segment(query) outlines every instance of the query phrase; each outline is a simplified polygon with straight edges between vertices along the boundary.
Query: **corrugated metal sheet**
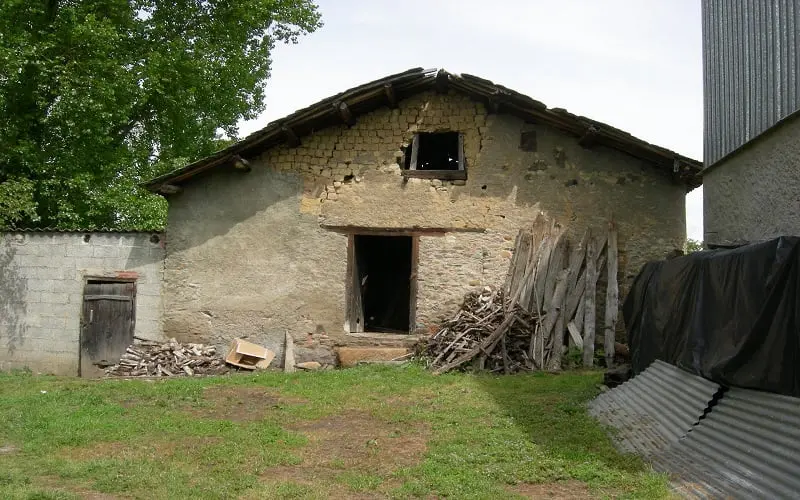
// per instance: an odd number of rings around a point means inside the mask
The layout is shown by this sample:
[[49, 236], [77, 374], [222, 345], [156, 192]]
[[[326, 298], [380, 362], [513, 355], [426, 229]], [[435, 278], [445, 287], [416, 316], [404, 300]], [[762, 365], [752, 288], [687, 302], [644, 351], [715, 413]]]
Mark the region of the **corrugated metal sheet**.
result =
[[704, 140], [704, 161], [707, 168], [796, 111], [800, 110], [800, 46], [800, 2], [796, 0], [703, 0], [702, 7], [704, 70], [705, 133]]
[[721, 492], [725, 497], [740, 498], [800, 498], [800, 399], [756, 391], [733, 388], [726, 393], [708, 415], [689, 433], [667, 452], [653, 460], [656, 469], [678, 474], [684, 482], [697, 485], [699, 490]]
[[589, 413], [600, 421], [619, 430], [612, 437], [623, 450], [650, 455], [666, 450], [688, 432], [698, 421], [720, 388], [717, 384], [660, 361], [655, 361], [651, 366], [627, 382], [599, 396], [589, 404]]

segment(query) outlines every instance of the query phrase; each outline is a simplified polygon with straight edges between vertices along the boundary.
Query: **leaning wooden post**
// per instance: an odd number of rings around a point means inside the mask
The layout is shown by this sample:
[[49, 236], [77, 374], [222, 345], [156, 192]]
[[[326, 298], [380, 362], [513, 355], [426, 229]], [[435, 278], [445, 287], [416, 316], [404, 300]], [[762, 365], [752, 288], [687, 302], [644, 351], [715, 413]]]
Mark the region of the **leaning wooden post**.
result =
[[595, 335], [595, 302], [597, 275], [596, 255], [597, 249], [597, 240], [590, 235], [587, 246], [585, 297], [583, 352], [583, 363], [585, 367], [589, 367], [593, 366]]
[[611, 368], [613, 364], [615, 352], [615, 332], [618, 315], [619, 301], [618, 284], [617, 280], [618, 268], [618, 258], [617, 235], [616, 225], [612, 220], [609, 225], [607, 256], [607, 285], [604, 337], [604, 351], [607, 368]]

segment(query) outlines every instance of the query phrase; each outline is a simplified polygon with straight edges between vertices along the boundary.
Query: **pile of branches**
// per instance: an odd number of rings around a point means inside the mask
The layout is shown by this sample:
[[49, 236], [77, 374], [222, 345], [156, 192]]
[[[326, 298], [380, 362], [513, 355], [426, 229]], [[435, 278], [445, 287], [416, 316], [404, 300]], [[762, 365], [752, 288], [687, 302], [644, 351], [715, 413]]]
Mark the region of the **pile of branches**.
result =
[[164, 343], [136, 338], [133, 345], [129, 346], [121, 357], [119, 362], [105, 370], [106, 376], [141, 377], [212, 375], [223, 374], [229, 371], [223, 359], [218, 355], [214, 346], [194, 343], [182, 344], [173, 339]]
[[531, 370], [538, 368], [529, 354], [531, 347], [531, 342], [538, 325], [537, 316], [506, 299], [502, 291], [486, 287], [481, 293], [475, 292], [467, 294], [458, 313], [451, 319], [444, 323], [439, 331], [427, 341], [427, 354], [432, 360], [429, 367], [436, 373], [442, 373], [472, 362], [477, 369], [495, 372], [512, 373]]

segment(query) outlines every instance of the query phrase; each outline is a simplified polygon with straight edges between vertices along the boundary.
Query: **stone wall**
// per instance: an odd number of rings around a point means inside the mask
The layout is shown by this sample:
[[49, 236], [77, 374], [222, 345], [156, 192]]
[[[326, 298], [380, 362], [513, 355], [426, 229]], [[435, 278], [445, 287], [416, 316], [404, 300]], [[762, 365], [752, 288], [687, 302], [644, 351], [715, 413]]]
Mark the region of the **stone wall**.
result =
[[[456, 309], [465, 292], [482, 285], [503, 282], [517, 231], [543, 210], [579, 236], [587, 227], [602, 228], [612, 216], [619, 224], [622, 284], [629, 282], [647, 260], [662, 258], [671, 250], [682, 248], [685, 237], [684, 188], [653, 167], [623, 153], [600, 146], [584, 150], [575, 139], [544, 125], [528, 124], [512, 116], [488, 114], [482, 105], [452, 91], [449, 95], [422, 93], [403, 101], [399, 109], [384, 108], [360, 117], [354, 127], [333, 127], [304, 138], [298, 148], [276, 147], [251, 160], [252, 172], [214, 169], [185, 184], [181, 193], [170, 196], [165, 287], [165, 332], [171, 336], [226, 342], [232, 336], [245, 335], [278, 350], [285, 329], [314, 347], [322, 330], [332, 342], [347, 343], [353, 339], [345, 334], [346, 229], [422, 228], [441, 231], [439, 235], [419, 235], [417, 328], [430, 329]], [[468, 181], [403, 179], [399, 162], [403, 149], [418, 131], [458, 131], [464, 134]], [[520, 146], [522, 131], [535, 135], [535, 151], [523, 151]]]
[[707, 170], [704, 174], [704, 222], [706, 243], [724, 245], [769, 239], [784, 235], [800, 235], [800, 140], [800, 116], [782, 123]]
[[77, 376], [79, 363], [80, 319], [83, 301], [83, 288], [88, 277], [135, 278], [137, 283], [135, 335], [153, 339], [162, 339], [161, 319], [162, 315], [161, 288], [164, 249], [161, 235], [145, 233], [64, 233], [13, 232], [0, 234], [0, 370], [27, 368], [37, 372]]

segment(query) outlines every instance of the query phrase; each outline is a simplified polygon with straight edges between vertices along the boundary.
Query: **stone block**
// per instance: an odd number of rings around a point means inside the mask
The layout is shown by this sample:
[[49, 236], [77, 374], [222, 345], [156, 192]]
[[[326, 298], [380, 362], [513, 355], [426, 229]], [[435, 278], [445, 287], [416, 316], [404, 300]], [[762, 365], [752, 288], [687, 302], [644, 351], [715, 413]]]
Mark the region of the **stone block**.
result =
[[119, 250], [118, 246], [104, 245], [99, 246], [94, 246], [92, 256], [96, 258], [115, 258], [119, 256]]
[[395, 347], [338, 347], [336, 351], [340, 365], [344, 367], [349, 367], [354, 366], [361, 361], [388, 361], [406, 355], [411, 352], [409, 348]]

